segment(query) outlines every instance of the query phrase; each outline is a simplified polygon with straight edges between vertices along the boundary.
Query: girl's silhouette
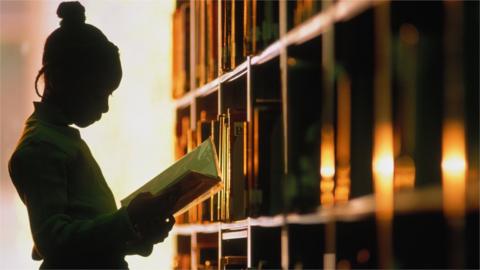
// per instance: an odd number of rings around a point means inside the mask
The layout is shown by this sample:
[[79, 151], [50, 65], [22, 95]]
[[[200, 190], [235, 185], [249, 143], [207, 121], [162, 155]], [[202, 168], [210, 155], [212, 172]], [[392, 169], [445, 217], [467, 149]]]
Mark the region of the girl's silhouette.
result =
[[[84, 6], [77, 2], [63, 2], [58, 7], [57, 14], [62, 19], [58, 28], [46, 40], [41, 68], [35, 82], [35, 89], [42, 100], [34, 103], [34, 112], [28, 119], [23, 133], [9, 164], [10, 175], [20, 197], [27, 208], [34, 242], [33, 259], [44, 260], [40, 268], [128, 268], [123, 256], [130, 254], [138, 254], [146, 256], [151, 253], [153, 244], [163, 241], [172, 227], [174, 220], [170, 212], [174, 199], [161, 200], [144, 193], [135, 198], [127, 208], [117, 209], [113, 195], [87, 145], [82, 139], [78, 130], [70, 125], [85, 127], [100, 119], [102, 114], [108, 111], [108, 98], [120, 84], [122, 73], [118, 49], [99, 29], [85, 22]], [[42, 75], [45, 83], [42, 96], [38, 91], [37, 84]]]

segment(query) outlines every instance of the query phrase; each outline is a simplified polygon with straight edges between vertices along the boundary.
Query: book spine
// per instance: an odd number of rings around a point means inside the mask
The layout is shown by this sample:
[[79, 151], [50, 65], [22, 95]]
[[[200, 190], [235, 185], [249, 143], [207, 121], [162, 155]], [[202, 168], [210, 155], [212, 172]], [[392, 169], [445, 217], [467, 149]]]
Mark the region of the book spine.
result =
[[192, 30], [190, 26], [190, 20], [191, 8], [189, 3], [182, 4], [182, 14], [183, 12], [182, 25], [183, 31], [177, 33], [182, 36], [182, 41], [181, 52], [182, 56], [180, 65], [183, 70], [181, 74], [182, 74], [182, 80], [183, 94], [190, 91], [190, 83], [191, 69], [190, 71], [191, 63], [190, 54], [191, 54], [190, 50], [191, 44], [190, 45], [191, 37], [191, 32]]
[[225, 204], [225, 219], [226, 221], [230, 221], [231, 199], [231, 123], [230, 110], [227, 110], [226, 120], [225, 123], [226, 127], [225, 138], [226, 153], [225, 153], [226, 181]]
[[221, 69], [221, 74], [220, 75], [227, 71], [231, 70], [231, 46], [232, 48], [231, 39], [231, 16], [232, 12], [231, 10], [233, 1], [220, 1], [221, 13], [222, 27], [221, 36], [222, 44], [221, 48], [222, 52], [221, 60], [222, 62]]
[[237, 64], [236, 59], [236, 51], [237, 47], [236, 38], [236, 23], [235, 25], [236, 19], [236, 11], [237, 1], [231, 1], [231, 19], [229, 23], [231, 24], [230, 41], [230, 65], [229, 69], [234, 69]]
[[[218, 152], [217, 152], [219, 160], [220, 164], [221, 160], [220, 143], [219, 135], [220, 133], [220, 120], [218, 117], [218, 120], [212, 120], [211, 123], [211, 131], [212, 139]], [[220, 198], [221, 190], [220, 192], [211, 197], [210, 202], [210, 218], [211, 222], [218, 221], [220, 217], [219, 214]], [[221, 167], [219, 163], [220, 169]], [[223, 178], [222, 176], [222, 180], [223, 182]]]

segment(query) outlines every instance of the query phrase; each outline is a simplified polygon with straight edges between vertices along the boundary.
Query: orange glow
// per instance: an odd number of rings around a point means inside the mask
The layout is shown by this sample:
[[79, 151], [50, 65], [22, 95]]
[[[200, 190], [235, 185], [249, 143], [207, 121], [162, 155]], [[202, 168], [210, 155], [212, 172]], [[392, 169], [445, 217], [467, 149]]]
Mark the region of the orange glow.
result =
[[459, 121], [447, 121], [444, 125], [442, 143], [442, 161], [441, 165], [442, 169], [443, 193], [444, 210], [447, 217], [460, 218], [464, 216], [465, 208], [465, 200], [466, 170], [467, 166], [465, 158], [465, 137], [463, 124]]
[[392, 119], [392, 109], [391, 68], [392, 64], [391, 59], [390, 7], [389, 2], [385, 2], [375, 7], [374, 11], [375, 31], [376, 35], [375, 42], [375, 64], [374, 87], [374, 106], [373, 155], [372, 166], [374, 190], [377, 225], [377, 231], [379, 251], [378, 257], [381, 268], [392, 268], [392, 224], [394, 205], [393, 191], [394, 165], [394, 147]]
[[332, 178], [323, 178], [321, 182], [320, 187], [322, 194], [324, 193], [328, 193], [332, 192], [334, 187], [334, 183]]
[[335, 159], [334, 154], [335, 150], [334, 145], [334, 134], [332, 126], [327, 126], [322, 129], [321, 148], [321, 165], [320, 174], [323, 178], [327, 178], [335, 176]]
[[350, 176], [350, 170], [349, 166], [344, 168], [339, 166], [339, 167], [337, 171], [337, 179], [335, 191], [335, 202], [338, 203], [343, 203], [348, 201], [350, 193], [350, 187], [351, 183]]
[[393, 147], [393, 130], [391, 124], [384, 123], [379, 125], [375, 129], [375, 135], [373, 161], [373, 172], [375, 192], [376, 203], [378, 218], [391, 220], [393, 213], [393, 182], [394, 170]]
[[350, 181], [350, 144], [351, 122], [351, 83], [350, 79], [346, 73], [341, 73], [338, 79], [337, 98], [337, 128], [336, 149], [337, 171], [336, 175], [335, 200], [337, 202], [347, 202], [349, 198], [351, 182]]
[[321, 155], [321, 166], [320, 170], [321, 180], [320, 184], [321, 194], [321, 204], [325, 206], [329, 206], [333, 205], [334, 201], [334, 197], [333, 193], [335, 184], [334, 182], [335, 170], [335, 158], [334, 137], [334, 133], [332, 125], [327, 125], [322, 129], [321, 138], [321, 147], [320, 151]]
[[401, 156], [395, 160], [394, 180], [394, 184], [395, 190], [399, 190], [404, 189], [413, 188], [415, 183], [415, 165], [413, 160], [411, 157], [404, 155], [406, 156]]

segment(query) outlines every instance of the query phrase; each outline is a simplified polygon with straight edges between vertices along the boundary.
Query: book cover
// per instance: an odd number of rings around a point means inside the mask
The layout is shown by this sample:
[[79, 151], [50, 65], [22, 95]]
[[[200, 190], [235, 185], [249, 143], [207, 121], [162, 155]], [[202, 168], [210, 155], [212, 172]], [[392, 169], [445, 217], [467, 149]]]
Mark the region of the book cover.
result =
[[209, 138], [200, 145], [157, 176], [128, 196], [121, 201], [121, 206], [126, 206], [139, 194], [143, 192], [149, 192], [156, 196], [165, 196], [172, 192], [178, 193], [178, 199], [172, 211], [175, 215], [179, 215], [195, 205], [208, 198], [220, 190], [223, 186], [221, 180], [216, 151], [215, 147], [211, 138]]

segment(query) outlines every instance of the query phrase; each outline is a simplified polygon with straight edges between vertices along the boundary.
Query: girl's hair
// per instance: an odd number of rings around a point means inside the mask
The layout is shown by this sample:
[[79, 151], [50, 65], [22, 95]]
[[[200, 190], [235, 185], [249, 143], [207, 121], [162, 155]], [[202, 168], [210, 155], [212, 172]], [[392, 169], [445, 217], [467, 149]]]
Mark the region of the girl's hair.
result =
[[[61, 18], [60, 27], [53, 31], [47, 39], [45, 44], [42, 62], [43, 65], [38, 74], [35, 81], [35, 89], [38, 96], [43, 97], [39, 92], [37, 85], [39, 79], [43, 74], [45, 85], [43, 95], [71, 94], [72, 88], [78, 87], [80, 83], [95, 83], [100, 87], [105, 87], [112, 90], [119, 86], [122, 75], [118, 49], [114, 44], [110, 42], [102, 32], [97, 28], [89, 24], [85, 24], [85, 8], [78, 2], [62, 2], [57, 9], [57, 15]], [[80, 89], [83, 91], [96, 90], [94, 89]]]

